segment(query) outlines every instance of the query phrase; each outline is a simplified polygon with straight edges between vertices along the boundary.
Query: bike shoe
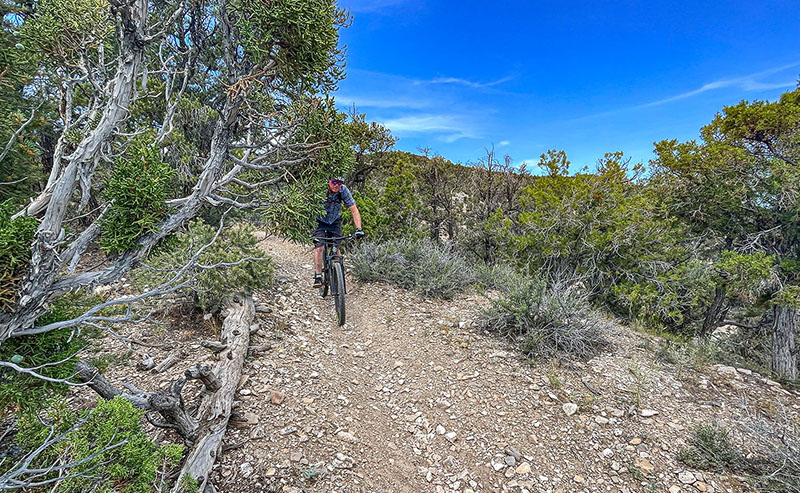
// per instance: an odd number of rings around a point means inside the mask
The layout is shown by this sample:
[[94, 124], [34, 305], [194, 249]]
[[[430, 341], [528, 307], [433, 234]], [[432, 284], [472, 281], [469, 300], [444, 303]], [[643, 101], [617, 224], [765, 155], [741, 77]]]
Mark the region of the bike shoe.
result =
[[313, 288], [321, 288], [323, 283], [323, 279], [321, 274], [316, 274], [314, 275], [313, 284]]

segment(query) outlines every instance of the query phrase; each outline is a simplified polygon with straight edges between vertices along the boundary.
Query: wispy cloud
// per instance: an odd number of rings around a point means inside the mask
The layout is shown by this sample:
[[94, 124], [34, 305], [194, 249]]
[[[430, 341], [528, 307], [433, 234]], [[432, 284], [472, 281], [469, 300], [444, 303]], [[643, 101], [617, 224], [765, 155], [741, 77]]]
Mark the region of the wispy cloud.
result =
[[459, 78], [447, 77], [446, 78], [442, 77], [424, 81], [418, 81], [418, 83], [441, 84], [451, 84], [460, 85], [473, 88], [487, 88], [495, 86], [511, 80], [511, 75], [497, 80], [488, 82], [478, 82]]
[[370, 108], [398, 108], [423, 109], [432, 106], [431, 102], [421, 98], [412, 99], [408, 98], [399, 99], [397, 98], [391, 98], [351, 96], [337, 93], [335, 97], [338, 105], [350, 107], [354, 104], [359, 108], [363, 107]]
[[385, 119], [380, 123], [391, 129], [393, 133], [401, 134], [405, 133], [410, 134], [431, 133], [440, 134], [439, 139], [445, 142], [451, 143], [463, 138], [478, 138], [477, 132], [474, 130], [473, 126], [465, 117], [458, 115], [447, 115], [426, 114], [422, 115], [415, 115], [403, 116], [396, 118]]
[[511, 142], [507, 140], [503, 140], [498, 143], [498, 147], [503, 147], [507, 146], [511, 144]]
[[760, 91], [792, 87], [796, 85], [796, 80], [780, 82], [763, 82], [759, 80], [764, 77], [780, 73], [792, 68], [800, 66], [800, 62], [795, 62], [748, 75], [726, 79], [722, 79], [705, 84], [697, 89], [656, 101], [637, 106], [634, 108], [642, 108], [656, 106], [692, 97], [712, 90], [733, 87], [746, 91]]
[[758, 79], [784, 72], [795, 67], [800, 67], [800, 62], [795, 62], [744, 76], [722, 79], [704, 84], [700, 88], [682, 93], [677, 95], [646, 103], [614, 109], [567, 120], [569, 122], [575, 122], [616, 115], [626, 111], [631, 111], [658, 106], [682, 100], [704, 93], [718, 89], [735, 88], [749, 92], [754, 92], [793, 87], [797, 85], [797, 81], [773, 82], [766, 82]]

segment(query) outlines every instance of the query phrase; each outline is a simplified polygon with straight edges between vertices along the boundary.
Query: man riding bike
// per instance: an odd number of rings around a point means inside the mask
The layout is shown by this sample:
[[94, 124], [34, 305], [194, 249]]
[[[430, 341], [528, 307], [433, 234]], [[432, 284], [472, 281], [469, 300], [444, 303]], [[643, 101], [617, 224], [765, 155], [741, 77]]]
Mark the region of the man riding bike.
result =
[[353, 221], [356, 227], [355, 237], [359, 238], [364, 236], [361, 224], [361, 217], [351, 192], [345, 185], [343, 177], [330, 177], [328, 181], [328, 187], [326, 199], [322, 204], [325, 210], [317, 218], [317, 227], [311, 234], [315, 237], [314, 266], [315, 272], [312, 286], [319, 289], [322, 285], [323, 242], [317, 238], [329, 236], [337, 237], [342, 236], [342, 222], [341, 209], [343, 204], [349, 208], [352, 214]]

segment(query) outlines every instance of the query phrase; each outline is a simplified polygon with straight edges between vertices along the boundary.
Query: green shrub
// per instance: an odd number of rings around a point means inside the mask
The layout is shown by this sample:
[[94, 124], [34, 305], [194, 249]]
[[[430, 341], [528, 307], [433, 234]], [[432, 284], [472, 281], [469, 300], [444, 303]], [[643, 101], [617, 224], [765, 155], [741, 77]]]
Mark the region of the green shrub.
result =
[[620, 281], [610, 289], [605, 297], [607, 303], [614, 313], [628, 320], [638, 320], [650, 329], [661, 330], [665, 328], [675, 333], [690, 336], [697, 335], [701, 328], [700, 322], [705, 315], [705, 311], [712, 300], [714, 292], [714, 282], [709, 267], [699, 260], [690, 260], [679, 264], [665, 271], [648, 271], [647, 267], [640, 266], [630, 272], [628, 278]]
[[[59, 379], [73, 377], [75, 359], [70, 357], [86, 346], [93, 333], [82, 332], [76, 333], [71, 327], [38, 334], [11, 338], [3, 342], [0, 352], [0, 360], [11, 361], [24, 368], [30, 368], [47, 365], [35, 371], [43, 376]], [[63, 396], [67, 389], [66, 385], [45, 381], [4, 367], [0, 373], [0, 409], [11, 407], [18, 408], [24, 412], [42, 408], [54, 399]], [[87, 297], [79, 293], [69, 293], [56, 300], [48, 312], [36, 321], [37, 326], [75, 318], [100, 300], [96, 297]], [[60, 365], [52, 364], [64, 360]]]
[[657, 355], [663, 360], [668, 363], [673, 364], [681, 368], [689, 367], [699, 371], [711, 364], [716, 363], [720, 352], [720, 348], [715, 341], [705, 339], [701, 339], [694, 341], [684, 342], [677, 340], [680, 336], [676, 336], [668, 332], [661, 334], [666, 337], [660, 344], [657, 350]]
[[[184, 291], [192, 294], [195, 305], [202, 310], [208, 312], [218, 311], [226, 297], [243, 290], [248, 292], [271, 285], [274, 270], [271, 261], [257, 245], [259, 240], [255, 236], [253, 227], [246, 224], [237, 224], [224, 230], [214, 244], [204, 250], [197, 260], [201, 266], [220, 265], [212, 269], [195, 268], [185, 275], [192, 277]], [[133, 274], [134, 281], [141, 288], [154, 287], [172, 278], [177, 270], [181, 267], [202, 247], [210, 242], [216, 233], [216, 229], [200, 221], [193, 221], [186, 232], [177, 235], [163, 251], [154, 253], [147, 261], [147, 266], [136, 270]], [[236, 263], [248, 257], [261, 259]]]
[[691, 430], [692, 435], [689, 441], [690, 447], [682, 450], [677, 454], [677, 459], [691, 467], [718, 472], [734, 471], [740, 468], [741, 456], [731, 443], [728, 431], [716, 423], [700, 425]]
[[[30, 468], [47, 468], [52, 465], [85, 461], [69, 469], [64, 476], [83, 473], [86, 475], [66, 479], [59, 484], [57, 491], [78, 493], [87, 491], [145, 493], [151, 491], [151, 485], [157, 477], [157, 469], [162, 466], [165, 459], [169, 465], [175, 466], [180, 460], [183, 449], [180, 445], [160, 446], [149, 440], [142, 431], [140, 423], [145, 411], [136, 409], [125, 398], [117, 397], [110, 401], [99, 400], [95, 409], [79, 414], [62, 405], [51, 411], [45, 421], [53, 425], [58, 434], [64, 433], [84, 419], [84, 423], [68, 433], [66, 439], [47, 448], [30, 464]], [[21, 418], [18, 425], [19, 431], [14, 439], [27, 455], [46, 441], [50, 428], [42, 424], [36, 415], [29, 413]], [[122, 442], [126, 443], [88, 460], [91, 455], [106, 447]], [[52, 471], [36, 479], [40, 481], [59, 477], [60, 471]], [[6, 461], [4, 472], [14, 465], [10, 461]]]
[[174, 172], [162, 159], [159, 148], [153, 145], [152, 141], [143, 136], [132, 143], [126, 155], [117, 160], [112, 174], [106, 183], [105, 198], [114, 202], [102, 222], [101, 248], [107, 253], [122, 252], [135, 247], [137, 239], [145, 234], [157, 231], [160, 222], [167, 212], [166, 202]]
[[525, 280], [504, 299], [497, 299], [478, 319], [479, 326], [508, 338], [520, 346], [521, 350], [529, 357], [550, 357], [558, 353], [564, 353], [583, 358], [590, 358], [609, 344], [603, 335], [604, 322], [591, 310], [585, 294], [576, 288], [561, 289], [550, 287], [542, 280]]
[[480, 263], [475, 267], [476, 285], [480, 288], [486, 290], [497, 290], [507, 294], [520, 285], [525, 280], [523, 275], [518, 272], [513, 266], [505, 263], [488, 264]]
[[17, 295], [16, 291], [20, 280], [30, 261], [31, 251], [31, 245], [38, 223], [34, 218], [23, 216], [13, 220], [10, 218], [16, 211], [12, 201], [8, 200], [0, 204], [0, 311], [9, 311], [16, 300]]
[[757, 412], [748, 412], [746, 419], [742, 421], [743, 443], [747, 443], [747, 453], [733, 445], [728, 431], [715, 423], [699, 425], [691, 430], [690, 447], [679, 451], [677, 455], [678, 460], [692, 467], [722, 473], [730, 473], [744, 475], [753, 488], [762, 492], [789, 492], [800, 493], [800, 435], [797, 424], [789, 419], [784, 413], [769, 419]]
[[385, 281], [392, 282], [404, 288], [416, 290], [427, 297], [438, 297], [449, 299], [472, 284], [474, 280], [474, 272], [462, 257], [452, 251], [448, 246], [438, 245], [426, 239], [418, 241], [406, 240], [394, 240], [382, 243], [364, 242], [352, 253], [352, 273], [358, 279], [364, 281]]

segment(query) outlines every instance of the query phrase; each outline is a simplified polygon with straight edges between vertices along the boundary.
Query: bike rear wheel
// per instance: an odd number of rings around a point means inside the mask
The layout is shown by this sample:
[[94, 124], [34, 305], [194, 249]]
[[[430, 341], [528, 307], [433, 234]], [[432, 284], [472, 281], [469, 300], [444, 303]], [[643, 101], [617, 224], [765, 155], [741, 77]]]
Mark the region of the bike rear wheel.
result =
[[337, 314], [339, 326], [344, 326], [346, 319], [345, 296], [345, 283], [343, 267], [341, 263], [335, 262], [333, 265], [333, 277], [330, 281], [334, 284], [333, 293], [335, 296], [335, 306]]

